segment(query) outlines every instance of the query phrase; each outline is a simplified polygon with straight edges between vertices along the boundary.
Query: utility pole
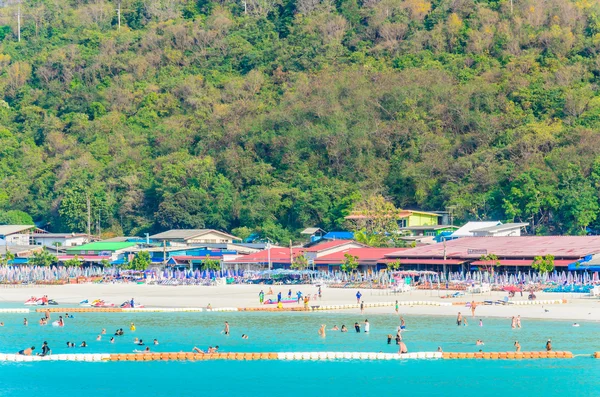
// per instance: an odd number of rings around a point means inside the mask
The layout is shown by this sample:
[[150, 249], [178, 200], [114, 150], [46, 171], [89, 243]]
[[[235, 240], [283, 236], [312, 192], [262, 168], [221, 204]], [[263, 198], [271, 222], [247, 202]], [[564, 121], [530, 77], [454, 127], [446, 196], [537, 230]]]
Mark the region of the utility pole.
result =
[[119, 1], [117, 10], [118, 22], [118, 31], [120, 31], [121, 23], [121, 4]]
[[101, 239], [101, 209], [99, 208], [98, 212], [97, 229], [99, 239]]
[[21, 1], [19, 0], [18, 7], [17, 17], [18, 33], [18, 42], [22, 41], [21, 40]]
[[89, 193], [86, 194], [87, 214], [87, 230], [88, 238], [90, 238], [91, 234], [91, 204], [90, 200]]
[[510, 10], [512, 16], [513, 13], [513, 0], [510, 0]]

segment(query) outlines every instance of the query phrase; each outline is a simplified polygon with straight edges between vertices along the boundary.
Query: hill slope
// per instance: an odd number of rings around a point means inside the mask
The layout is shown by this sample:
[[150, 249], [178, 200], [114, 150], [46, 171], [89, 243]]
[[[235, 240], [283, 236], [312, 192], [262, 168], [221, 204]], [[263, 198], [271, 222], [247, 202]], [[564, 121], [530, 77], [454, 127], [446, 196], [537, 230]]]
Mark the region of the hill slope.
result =
[[402, 208], [443, 209], [451, 207], [458, 219], [500, 219], [533, 222], [533, 233], [582, 233], [596, 222], [600, 176], [600, 100], [597, 83], [600, 72], [600, 6], [597, 0], [517, 0], [512, 8], [509, 0], [340, 0], [336, 2], [313, 0], [249, 0], [245, 3], [180, 0], [122, 0], [121, 29], [117, 27], [116, 3], [104, 0], [34, 1], [24, 3], [21, 42], [16, 42], [15, 5], [1, 8], [0, 83], [0, 210], [22, 210], [54, 230], [86, 230], [86, 198], [89, 194], [95, 224], [99, 218], [103, 230], [129, 234], [173, 227], [238, 228], [243, 235], [256, 228], [281, 241], [305, 226], [339, 227], [352, 203], [362, 195], [380, 191]]

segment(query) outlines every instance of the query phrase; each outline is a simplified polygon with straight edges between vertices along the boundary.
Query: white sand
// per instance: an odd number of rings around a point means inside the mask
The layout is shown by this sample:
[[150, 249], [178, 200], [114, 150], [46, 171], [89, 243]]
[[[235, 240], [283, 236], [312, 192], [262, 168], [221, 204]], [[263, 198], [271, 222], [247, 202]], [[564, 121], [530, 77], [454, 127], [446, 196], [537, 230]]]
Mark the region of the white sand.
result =
[[[118, 305], [132, 298], [148, 307], [205, 307], [210, 303], [213, 308], [222, 307], [259, 307], [258, 294], [261, 289], [267, 294], [270, 286], [252, 285], [202, 286], [158, 286], [131, 284], [73, 284], [60, 286], [0, 287], [0, 302], [22, 303], [30, 297], [47, 295], [65, 307], [77, 307], [81, 300], [103, 299]], [[513, 306], [491, 306], [479, 305], [476, 310], [476, 317], [511, 317], [517, 314], [524, 318], [554, 319], [600, 321], [600, 300], [578, 294], [543, 293], [539, 292], [537, 296], [538, 300], [553, 299], [568, 299], [568, 304]], [[361, 289], [362, 299], [365, 303], [400, 301], [433, 301], [456, 302], [493, 300], [500, 299], [507, 294], [499, 292], [471, 295], [450, 299], [443, 299], [438, 296], [449, 293], [445, 291], [426, 291], [418, 290], [407, 293], [390, 295], [380, 290]], [[471, 319], [470, 309], [463, 306], [416, 306], [400, 306], [400, 312], [404, 315], [440, 315], [455, 316], [460, 311], [475, 323], [478, 319]], [[356, 289], [323, 288], [323, 298], [316, 303], [311, 300], [311, 305], [336, 305], [356, 303]], [[291, 285], [293, 297], [297, 290], [314, 295], [317, 291], [317, 287], [310, 285]], [[365, 313], [394, 313], [394, 307], [367, 308]], [[281, 291], [285, 299], [289, 286], [272, 286], [275, 295]], [[350, 309], [346, 312], [358, 313], [359, 309]], [[514, 300], [525, 300], [517, 294]], [[286, 304], [287, 308], [297, 304]], [[276, 295], [266, 297], [276, 299]]]

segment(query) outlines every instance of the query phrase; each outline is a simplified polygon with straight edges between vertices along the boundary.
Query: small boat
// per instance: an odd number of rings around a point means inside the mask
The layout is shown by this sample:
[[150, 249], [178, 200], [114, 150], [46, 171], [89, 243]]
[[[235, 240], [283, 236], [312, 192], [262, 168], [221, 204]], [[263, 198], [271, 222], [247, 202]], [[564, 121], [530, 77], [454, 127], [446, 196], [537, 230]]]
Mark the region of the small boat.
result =
[[26, 300], [24, 304], [27, 305], [38, 305], [38, 303], [37, 303], [39, 299], [35, 297], [31, 297], [30, 299]]
[[58, 302], [54, 301], [56, 300], [50, 299], [49, 299], [47, 304], [50, 305], [58, 305]]
[[80, 306], [84, 306], [88, 307], [91, 306], [88, 300], [89, 299], [85, 299], [80, 302], [79, 303]]
[[[122, 308], [132, 308], [132, 307], [129, 301], [126, 301], [119, 306]], [[134, 308], [144, 308], [144, 305], [138, 303], [134, 303]]]
[[108, 303], [101, 299], [99, 299], [92, 301], [93, 302], [89, 305], [92, 307], [114, 307], [115, 305], [111, 303]]

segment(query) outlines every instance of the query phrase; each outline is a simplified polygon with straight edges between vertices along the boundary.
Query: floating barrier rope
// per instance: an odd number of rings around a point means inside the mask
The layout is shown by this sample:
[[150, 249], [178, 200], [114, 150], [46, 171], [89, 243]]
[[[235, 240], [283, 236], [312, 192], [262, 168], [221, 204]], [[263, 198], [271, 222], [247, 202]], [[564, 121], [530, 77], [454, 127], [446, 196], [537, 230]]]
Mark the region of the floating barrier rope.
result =
[[[451, 352], [447, 353], [433, 352], [421, 352], [401, 354], [385, 353], [345, 352], [291, 352], [269, 353], [214, 353], [210, 354], [177, 352], [157, 353], [153, 352], [145, 353], [111, 354], [60, 354], [45, 356], [27, 356], [15, 354], [0, 354], [0, 362], [66, 361], [98, 362], [105, 361], [194, 361], [217, 360], [281, 360], [285, 361], [298, 360], [310, 361], [323, 360], [400, 360], [423, 359], [497, 359], [501, 360], [530, 359], [567, 359], [575, 357], [571, 352], [563, 351], [549, 352], [543, 351], [541, 352], [513, 352], [469, 353]], [[591, 355], [596, 358], [600, 358], [600, 351]]]

